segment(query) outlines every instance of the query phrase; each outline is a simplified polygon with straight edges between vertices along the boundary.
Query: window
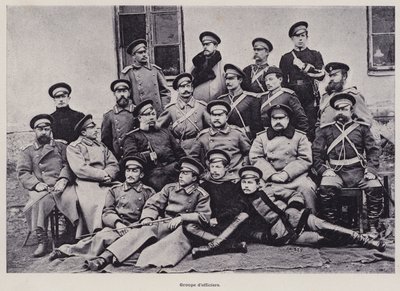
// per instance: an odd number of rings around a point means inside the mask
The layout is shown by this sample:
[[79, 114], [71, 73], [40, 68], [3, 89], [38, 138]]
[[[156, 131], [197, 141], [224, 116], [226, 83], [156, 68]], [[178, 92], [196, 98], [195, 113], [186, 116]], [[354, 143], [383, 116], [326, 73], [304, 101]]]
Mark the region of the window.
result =
[[182, 14], [181, 7], [177, 6], [117, 6], [115, 9], [115, 16], [118, 63], [118, 71], [120, 72], [123, 68], [131, 63], [130, 56], [126, 53], [126, 49], [131, 42], [136, 39], [142, 38], [147, 39], [150, 62], [155, 64], [161, 67], [168, 81], [172, 79], [184, 70], [183, 34], [182, 31]]
[[380, 75], [389, 73], [393, 74], [395, 69], [395, 6], [373, 6], [371, 7], [367, 7], [368, 33], [368, 72], [372, 75]]

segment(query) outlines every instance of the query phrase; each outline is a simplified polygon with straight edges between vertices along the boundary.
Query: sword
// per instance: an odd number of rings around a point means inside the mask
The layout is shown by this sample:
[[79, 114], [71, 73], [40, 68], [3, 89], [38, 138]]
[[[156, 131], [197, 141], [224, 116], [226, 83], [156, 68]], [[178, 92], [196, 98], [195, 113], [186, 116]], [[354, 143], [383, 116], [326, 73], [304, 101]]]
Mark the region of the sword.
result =
[[55, 187], [47, 187], [47, 192], [46, 192], [41, 196], [35, 200], [32, 201], [27, 203], [22, 211], [24, 213], [28, 212], [31, 208], [41, 201], [42, 199], [51, 194], [53, 194], [54, 188]]

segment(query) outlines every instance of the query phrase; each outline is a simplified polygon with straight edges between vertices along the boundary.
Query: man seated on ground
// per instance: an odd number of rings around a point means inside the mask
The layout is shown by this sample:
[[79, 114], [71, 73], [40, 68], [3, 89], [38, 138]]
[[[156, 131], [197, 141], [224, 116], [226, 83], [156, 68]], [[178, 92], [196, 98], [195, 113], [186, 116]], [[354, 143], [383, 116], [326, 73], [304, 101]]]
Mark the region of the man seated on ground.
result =
[[104, 249], [129, 231], [129, 226], [139, 221], [141, 213], [146, 201], [155, 193], [153, 189], [143, 184], [141, 180], [144, 175], [143, 170], [145, 166], [145, 161], [138, 157], [126, 157], [124, 160], [125, 174], [125, 182], [115, 186], [108, 190], [103, 211], [102, 218], [104, 228], [93, 236], [87, 237], [81, 240], [76, 244], [72, 245], [66, 244], [61, 246], [50, 254], [49, 261], [59, 258], [74, 256], [80, 256], [88, 258], [92, 258], [98, 256], [106, 250]]
[[305, 133], [294, 128], [294, 124], [292, 123], [293, 113], [290, 107], [282, 104], [274, 104], [268, 111], [271, 126], [258, 134], [251, 147], [249, 154], [250, 162], [261, 169], [263, 173], [262, 179], [267, 183], [271, 183], [271, 188], [273, 192], [282, 196], [288, 196], [294, 191], [300, 192], [304, 197], [306, 203], [305, 206], [311, 209], [314, 214], [316, 213], [316, 185], [308, 176], [308, 172], [312, 165], [312, 154], [311, 145]]
[[[124, 263], [130, 256], [138, 257], [136, 267], [145, 267], [150, 265], [159, 266], [173, 266], [183, 259], [191, 249], [190, 242], [184, 233], [183, 228], [191, 224], [208, 224], [211, 215], [210, 200], [208, 193], [198, 185], [199, 177], [204, 170], [201, 164], [197, 161], [189, 157], [185, 157], [180, 160], [180, 172], [178, 182], [174, 183], [168, 184], [159, 192], [152, 196], [146, 203], [142, 212], [140, 221], [144, 226], [132, 229], [126, 234], [112, 244], [98, 257], [86, 262], [86, 266], [92, 270], [99, 270], [111, 263], [118, 264]], [[160, 215], [170, 221], [159, 221]]]
[[22, 149], [17, 165], [17, 171], [18, 179], [24, 188], [29, 190], [29, 200], [23, 211], [27, 214], [30, 231], [36, 231], [38, 242], [38, 246], [32, 256], [39, 257], [44, 255], [49, 252], [47, 231], [48, 227], [48, 217], [55, 206], [73, 223], [77, 222], [79, 217], [76, 205], [76, 197], [66, 197], [62, 195], [67, 185], [73, 182], [73, 175], [66, 159], [66, 151], [67, 143], [62, 140], [56, 140], [52, 139], [52, 128], [53, 118], [47, 114], [41, 114], [32, 118], [30, 125], [35, 134], [35, 141]]
[[321, 126], [316, 132], [316, 138], [312, 146], [313, 151], [314, 167], [319, 176], [322, 177], [321, 184], [319, 191], [321, 204], [321, 216], [328, 221], [332, 223], [339, 223], [339, 207], [338, 203], [341, 190], [344, 187], [358, 187], [365, 190], [367, 206], [367, 213], [370, 230], [370, 237], [375, 238], [379, 235], [378, 230], [379, 218], [383, 209], [383, 187], [378, 178], [377, 171], [378, 173], [380, 151], [374, 139], [368, 124], [357, 119], [353, 119], [354, 108], [356, 101], [353, 95], [346, 93], [341, 93], [334, 96], [330, 99], [330, 105], [335, 111], [335, 121]]
[[284, 197], [275, 194], [268, 185], [265, 187], [261, 188], [260, 183], [262, 172], [259, 168], [252, 166], [247, 166], [240, 169], [241, 187], [243, 191], [243, 196], [253, 208], [257, 211], [259, 215], [256, 219], [263, 219], [269, 226], [265, 229], [261, 229], [259, 235], [260, 242], [273, 245], [280, 245], [293, 244], [311, 246], [338, 245], [353, 243], [369, 249], [376, 249], [382, 252], [385, 250], [386, 246], [383, 241], [377, 241], [351, 230], [328, 222], [317, 217], [309, 212], [304, 206], [304, 200], [302, 195], [297, 192], [293, 191], [292, 195]]
[[206, 244], [198, 248], [192, 248], [192, 257], [195, 259], [204, 256], [227, 252], [247, 252], [246, 242], [236, 243], [242, 239], [241, 232], [244, 223], [249, 216], [245, 212], [246, 208], [246, 204], [239, 195], [240, 191], [240, 185], [232, 182], [229, 177], [227, 166], [230, 164], [230, 157], [226, 152], [218, 149], [212, 149], [207, 154], [207, 165], [209, 169], [209, 177], [200, 186], [208, 192], [210, 196], [210, 202], [212, 214], [209, 226], [203, 227], [194, 224], [187, 228], [188, 237], [197, 245]]

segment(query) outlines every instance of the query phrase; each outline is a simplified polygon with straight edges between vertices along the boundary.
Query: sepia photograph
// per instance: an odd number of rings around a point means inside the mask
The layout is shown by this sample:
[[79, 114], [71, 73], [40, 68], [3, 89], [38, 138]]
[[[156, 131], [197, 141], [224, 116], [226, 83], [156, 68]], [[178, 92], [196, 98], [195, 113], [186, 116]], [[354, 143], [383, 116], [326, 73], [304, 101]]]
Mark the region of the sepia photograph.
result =
[[[270, 6], [266, 3], [258, 6], [236, 6], [221, 2], [211, 6], [177, 5], [160, 3], [115, 5], [6, 5], [6, 59], [5, 80], [6, 126], [6, 273], [101, 274], [105, 273], [166, 274], [192, 275], [197, 274], [395, 274], [395, 6], [355, 6]], [[175, 284], [177, 290], [188, 288], [220, 288], [216, 279], [208, 281], [181, 281]]]

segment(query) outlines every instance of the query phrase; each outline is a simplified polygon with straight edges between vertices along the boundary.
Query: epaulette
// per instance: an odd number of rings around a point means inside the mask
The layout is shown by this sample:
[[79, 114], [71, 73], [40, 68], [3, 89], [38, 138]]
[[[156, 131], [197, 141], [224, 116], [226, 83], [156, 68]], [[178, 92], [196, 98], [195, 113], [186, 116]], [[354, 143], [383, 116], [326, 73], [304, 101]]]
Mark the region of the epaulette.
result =
[[306, 132], [302, 131], [298, 129], [295, 129], [295, 131], [300, 133], [301, 134], [306, 135]]
[[154, 64], [152, 64], [153, 67], [161, 71], [162, 71], [162, 68]]
[[64, 144], [68, 144], [69, 143], [65, 140], [61, 139], [56, 139], [53, 141], [59, 142]]
[[20, 148], [21, 151], [25, 151], [28, 147], [33, 146], [33, 144], [29, 144]]
[[229, 93], [225, 94], [224, 94], [217, 97], [217, 99], [220, 99], [225, 97], [229, 95]]
[[130, 134], [139, 130], [141, 128], [136, 128], [126, 133], [125, 136], [126, 136]]
[[371, 127], [371, 124], [368, 123], [362, 120], [355, 120], [353, 121], [362, 125], [364, 125], [370, 127]]
[[241, 132], [244, 132], [243, 128], [237, 126], [232, 124], [229, 124], [230, 128], [237, 130]]
[[323, 128], [334, 124], [337, 122], [333, 121], [335, 122], [325, 123], [327, 124], [322, 124], [321, 123], [320, 128]]
[[205, 191], [202, 187], [198, 186], [197, 189], [202, 195], [206, 197], [209, 196], [209, 193]]
[[257, 136], [267, 132], [267, 129], [266, 129], [262, 131], [261, 131], [256, 134]]
[[292, 90], [291, 89], [282, 87], [281, 90], [292, 95], [296, 95], [296, 93]]
[[110, 190], [111, 189], [114, 189], [118, 187], [121, 187], [123, 185], [122, 181], [121, 183], [111, 186]]
[[254, 98], [258, 98], [261, 96], [257, 93], [256, 93], [248, 91], [243, 91], [243, 94], [244, 92], [247, 96], [256, 97]]
[[75, 147], [76, 146], [82, 141], [80, 140], [76, 140], [72, 142], [71, 141], [70, 145]]
[[198, 133], [197, 138], [204, 134], [208, 132], [210, 130], [207, 128], [202, 130]]
[[168, 103], [165, 107], [165, 109], [170, 108], [168, 107], [172, 107], [171, 106], [176, 104], [176, 102], [172, 102]]
[[197, 102], [205, 106], [207, 106], [207, 102], [206, 102], [202, 100], [196, 100]]
[[132, 70], [132, 65], [128, 66], [127, 66], [124, 68], [123, 69], [121, 72], [121, 73], [126, 74], [131, 68]]

